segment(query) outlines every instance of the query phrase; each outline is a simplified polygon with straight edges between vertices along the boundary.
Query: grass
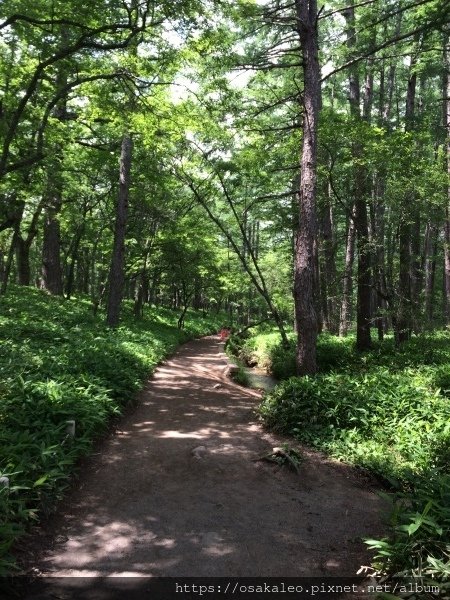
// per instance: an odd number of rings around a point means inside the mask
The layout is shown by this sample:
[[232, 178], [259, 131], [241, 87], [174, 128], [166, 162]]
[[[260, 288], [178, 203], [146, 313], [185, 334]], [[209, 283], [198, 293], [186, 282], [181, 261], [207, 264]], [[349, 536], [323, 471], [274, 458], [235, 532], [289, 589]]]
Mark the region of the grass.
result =
[[241, 357], [265, 367], [283, 380], [271, 393], [265, 396], [260, 407], [260, 415], [268, 427], [287, 434], [340, 460], [369, 469], [384, 481], [391, 491], [391, 536], [381, 540], [366, 540], [375, 553], [373, 566], [378, 573], [403, 574], [438, 579], [442, 585], [450, 580], [450, 335], [442, 332], [416, 337], [397, 350], [392, 339], [376, 345], [371, 353], [358, 353], [354, 348], [354, 338], [339, 339], [325, 334], [319, 338], [318, 351], [319, 374], [314, 377], [294, 377], [295, 349], [292, 336], [292, 347], [284, 350], [275, 331], [260, 331], [254, 337], [244, 340], [237, 349]]
[[[261, 327], [250, 337], [242, 338], [231, 338], [230, 347], [235, 355], [239, 357], [244, 363], [262, 368], [269, 372], [277, 379], [282, 380], [295, 375], [295, 334], [291, 332], [287, 334], [291, 346], [287, 349], [283, 348], [280, 342], [280, 335], [278, 331]], [[319, 367], [322, 372], [348, 364], [350, 358], [354, 356], [353, 349], [354, 341], [351, 337], [345, 338], [337, 338], [326, 334], [319, 337], [317, 352]]]
[[[90, 302], [83, 299], [64, 301], [30, 288], [13, 288], [0, 302], [0, 476], [9, 478], [9, 489], [0, 483], [0, 577], [15, 567], [10, 551], [13, 544], [26, 530], [27, 526], [52, 510], [64, 491], [80, 457], [89, 453], [93, 440], [106, 430], [111, 421], [134, 397], [156, 365], [183, 341], [218, 330], [220, 319], [205, 319], [194, 313], [188, 313], [184, 330], [180, 331], [176, 326], [178, 314], [164, 309], [148, 309], [143, 320], [133, 320], [130, 306], [125, 306], [123, 323], [115, 330], [106, 329], [103, 315], [93, 316]], [[67, 433], [67, 420], [76, 420], [76, 436], [72, 439]]]

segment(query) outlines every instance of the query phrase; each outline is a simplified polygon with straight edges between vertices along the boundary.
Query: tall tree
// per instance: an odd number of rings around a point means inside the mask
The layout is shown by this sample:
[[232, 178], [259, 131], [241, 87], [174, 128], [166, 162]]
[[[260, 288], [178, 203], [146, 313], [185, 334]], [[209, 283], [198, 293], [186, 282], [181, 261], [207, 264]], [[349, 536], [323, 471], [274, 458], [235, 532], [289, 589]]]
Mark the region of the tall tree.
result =
[[316, 261], [315, 253], [317, 230], [316, 201], [317, 179], [317, 135], [319, 114], [321, 103], [321, 75], [319, 62], [317, 4], [316, 0], [296, 0], [297, 31], [299, 36], [301, 49], [303, 76], [302, 109], [303, 114], [300, 186], [298, 195], [299, 213], [299, 221], [295, 239], [294, 272], [294, 293], [295, 315], [297, 327], [297, 350], [296, 355], [297, 371], [300, 376], [314, 374], [317, 370], [316, 348], [318, 331], [315, 301], [314, 276]]
[[111, 327], [115, 327], [118, 325], [120, 313], [120, 306], [122, 298], [125, 275], [125, 240], [131, 177], [132, 152], [133, 144], [131, 134], [125, 133], [122, 139], [119, 173], [119, 186], [117, 198], [114, 234], [114, 243], [109, 278], [109, 290], [107, 308], [107, 324]]
[[443, 84], [442, 88], [443, 92], [443, 118], [444, 132], [446, 137], [444, 144], [444, 154], [445, 158], [444, 163], [446, 172], [449, 178], [446, 188], [447, 195], [445, 223], [444, 230], [444, 281], [445, 303], [445, 315], [446, 325], [450, 327], [450, 45], [449, 40], [450, 38], [448, 30], [445, 30], [443, 37]]
[[[354, 217], [357, 240], [358, 265], [357, 280], [357, 332], [356, 345], [359, 350], [368, 350], [371, 346], [371, 263], [366, 196], [367, 190], [367, 176], [362, 163], [363, 148], [361, 142], [358, 138], [352, 145], [352, 157], [354, 162], [353, 173], [352, 193], [354, 204]], [[349, 100], [351, 117], [356, 126], [356, 133], [359, 138], [361, 116], [360, 83], [357, 63], [348, 68], [349, 78]], [[355, 12], [353, 3], [343, 12], [347, 25], [347, 45], [350, 54], [350, 58], [354, 58], [354, 47], [356, 43]], [[370, 108], [370, 101], [368, 101], [366, 111]], [[370, 90], [366, 97], [371, 94]]]

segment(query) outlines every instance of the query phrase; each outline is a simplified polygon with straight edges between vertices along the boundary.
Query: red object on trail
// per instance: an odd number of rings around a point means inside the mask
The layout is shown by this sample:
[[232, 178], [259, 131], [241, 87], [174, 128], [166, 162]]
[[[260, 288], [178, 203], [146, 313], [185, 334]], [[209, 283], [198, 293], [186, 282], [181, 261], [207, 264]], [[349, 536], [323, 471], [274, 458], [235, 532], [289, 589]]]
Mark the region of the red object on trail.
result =
[[221, 340], [226, 340], [229, 336], [230, 334], [230, 330], [226, 328], [222, 328], [220, 331], [219, 335]]

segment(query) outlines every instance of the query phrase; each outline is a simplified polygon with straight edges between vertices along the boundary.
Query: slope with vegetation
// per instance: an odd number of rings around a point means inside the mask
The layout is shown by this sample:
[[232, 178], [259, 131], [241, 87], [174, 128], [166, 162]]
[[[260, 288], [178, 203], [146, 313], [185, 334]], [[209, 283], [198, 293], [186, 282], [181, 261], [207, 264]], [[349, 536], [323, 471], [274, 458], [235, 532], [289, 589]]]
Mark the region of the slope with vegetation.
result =
[[[1, 299], [0, 334], [1, 345], [0, 366], [0, 476], [9, 478], [9, 487], [0, 484], [0, 573], [4, 574], [13, 563], [8, 551], [13, 543], [31, 523], [50, 513], [66, 488], [79, 458], [89, 453], [93, 440], [106, 431], [114, 417], [133, 401], [144, 380], [161, 360], [176, 348], [180, 342], [218, 330], [218, 318], [207, 318], [192, 311], [187, 314], [185, 329], [177, 328], [178, 312], [160, 308], [147, 311], [145, 317], [137, 322], [133, 317], [130, 305], [126, 307], [121, 327], [113, 330], [105, 328], [100, 315], [94, 317], [91, 303], [88, 299], [59, 300], [37, 290], [12, 288], [8, 295]], [[70, 425], [67, 421], [75, 421], [75, 436], [69, 435]]]
[[443, 581], [447, 578], [450, 552], [450, 338], [447, 332], [429, 334], [414, 338], [397, 350], [392, 338], [379, 343], [370, 354], [355, 351], [355, 337], [339, 338], [327, 335], [319, 336], [318, 351], [319, 374], [314, 377], [295, 378], [295, 347], [284, 349], [277, 332], [266, 328], [243, 340], [235, 339], [231, 345], [242, 359], [270, 370], [282, 380], [273, 392], [266, 395], [260, 407], [260, 414], [265, 424], [271, 429], [291, 435], [311, 447], [324, 451], [333, 457], [371, 470], [392, 493], [391, 529], [389, 539], [366, 541], [375, 552], [374, 566], [381, 572], [399, 573], [428, 578], [435, 577]]
[[[450, 325], [450, 24], [447, 0], [327, 0], [322, 7], [316, 0], [241, 0], [231, 3], [218, 1], [92, 0], [83, 8], [78, 1], [3, 0], [0, 11], [0, 293], [24, 298], [37, 286], [56, 298], [89, 297], [95, 315], [84, 330], [100, 367], [94, 378], [78, 383], [73, 352], [84, 370], [76, 329], [66, 334], [49, 322], [41, 328], [34, 300], [12, 324], [24, 343], [19, 344], [6, 337], [4, 357], [18, 376], [2, 385], [7, 399], [0, 407], [3, 421], [16, 419], [8, 404], [15, 394], [60, 398], [78, 398], [122, 389], [114, 371], [106, 384], [108, 355], [129, 357], [141, 344], [139, 333], [150, 313], [176, 309], [178, 330], [189, 327], [189, 311], [226, 312], [228, 324], [242, 329], [261, 322], [278, 331], [260, 339], [268, 348], [274, 373], [309, 377], [284, 383], [263, 404], [266, 419], [339, 456], [357, 461], [411, 489], [421, 490], [411, 479], [446, 482], [447, 337], [439, 332]], [[433, 503], [422, 502], [415, 524], [397, 530], [414, 539], [432, 525], [429, 516], [442, 489], [433, 483]], [[29, 382], [21, 372], [66, 368], [60, 382]], [[445, 531], [436, 526], [437, 556], [448, 566]], [[304, 412], [316, 423], [309, 433], [297, 423]], [[245, 344], [244, 352], [265, 355], [257, 340]], [[116, 410], [105, 397], [101, 402], [104, 414]], [[36, 496], [50, 484], [44, 479], [33, 488]], [[125, 327], [132, 327], [128, 342], [120, 341]], [[413, 552], [420, 564], [426, 554]]]

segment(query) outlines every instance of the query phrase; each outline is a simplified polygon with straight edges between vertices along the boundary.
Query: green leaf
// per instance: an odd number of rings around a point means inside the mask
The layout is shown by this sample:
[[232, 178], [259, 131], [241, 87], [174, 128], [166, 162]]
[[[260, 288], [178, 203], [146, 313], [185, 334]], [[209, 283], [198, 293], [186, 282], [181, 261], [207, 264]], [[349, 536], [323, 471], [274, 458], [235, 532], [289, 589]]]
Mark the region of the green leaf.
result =
[[48, 478], [48, 474], [44, 475], [34, 482], [34, 486], [32, 487], [36, 487], [42, 485]]

